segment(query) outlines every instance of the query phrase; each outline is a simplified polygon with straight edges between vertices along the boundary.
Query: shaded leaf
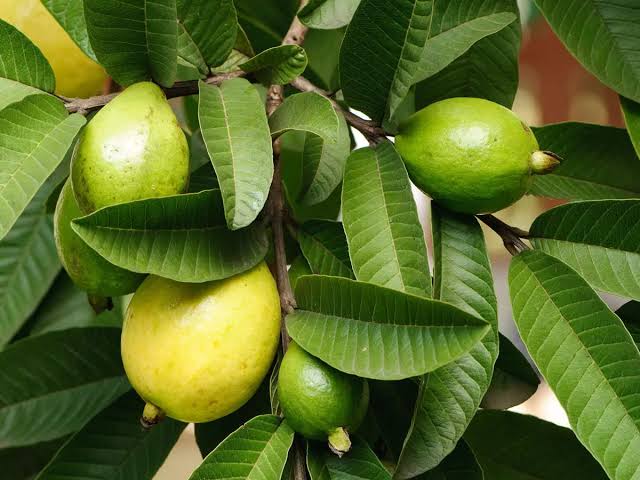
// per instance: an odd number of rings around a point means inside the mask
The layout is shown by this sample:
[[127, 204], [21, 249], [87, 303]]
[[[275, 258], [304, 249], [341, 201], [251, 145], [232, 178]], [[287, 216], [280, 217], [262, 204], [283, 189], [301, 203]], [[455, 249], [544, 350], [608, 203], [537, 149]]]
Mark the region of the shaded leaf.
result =
[[339, 123], [338, 116], [329, 100], [321, 95], [314, 92], [305, 92], [288, 97], [280, 107], [268, 118], [272, 136], [276, 137], [288, 131], [295, 130], [313, 133], [327, 141], [338, 142]]
[[299, 0], [233, 0], [238, 11], [238, 15], [241, 25], [257, 52], [261, 51], [280, 44], [299, 8]]
[[351, 449], [340, 459], [324, 445], [317, 442], [308, 442], [307, 453], [307, 466], [312, 480], [391, 480], [391, 476], [365, 442], [357, 437], [352, 439]]
[[617, 310], [616, 314], [621, 318], [636, 344], [640, 349], [640, 302], [632, 301], [626, 303]]
[[41, 3], [44, 5], [82, 51], [90, 58], [95, 61], [96, 57], [90, 44], [84, 14], [84, 4], [83, 0], [41, 0]]
[[297, 45], [282, 45], [265, 50], [247, 61], [239, 65], [242, 70], [249, 73], [255, 72], [258, 79], [265, 85], [277, 84], [282, 85], [289, 83], [295, 78], [302, 74], [307, 65], [307, 57], [303, 48]]
[[331, 30], [309, 30], [306, 35], [303, 45], [308, 58], [309, 64], [305, 72], [305, 76], [315, 84], [324, 89], [331, 92], [336, 92], [340, 89], [339, 66], [339, 56], [335, 54], [340, 48], [346, 28]]
[[11, 448], [0, 450], [0, 463], [2, 466], [3, 475], [8, 479], [15, 480], [32, 480], [51, 459], [60, 447], [66, 442], [66, 438], [63, 438], [24, 447]]
[[315, 29], [336, 29], [345, 26], [349, 24], [355, 12], [360, 4], [361, 0], [310, 0], [298, 13], [299, 20], [309, 27]]
[[416, 478], [419, 480], [482, 480], [485, 478], [482, 470], [473, 452], [464, 440], [460, 440], [453, 451], [434, 469]]
[[637, 156], [640, 157], [640, 104], [631, 100], [630, 100], [620, 96], [620, 101], [623, 114], [627, 129], [628, 132], [635, 149]]
[[298, 279], [303, 276], [310, 275], [313, 273], [308, 263], [303, 255], [298, 255], [291, 263], [288, 272], [290, 283], [293, 290], [295, 291]]
[[343, 227], [340, 222], [322, 221], [312, 221], [304, 224], [298, 232], [298, 241], [303, 254], [314, 274], [354, 278], [349, 257], [348, 247]]

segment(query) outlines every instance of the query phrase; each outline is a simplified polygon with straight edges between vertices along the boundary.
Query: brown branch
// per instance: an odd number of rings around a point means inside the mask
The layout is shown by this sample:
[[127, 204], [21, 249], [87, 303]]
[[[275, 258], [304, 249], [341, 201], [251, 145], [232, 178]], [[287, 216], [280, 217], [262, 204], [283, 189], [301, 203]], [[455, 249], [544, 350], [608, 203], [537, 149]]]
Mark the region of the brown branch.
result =
[[525, 250], [529, 250], [529, 247], [520, 239], [528, 237], [528, 232], [509, 225], [492, 215], [477, 215], [478, 218], [500, 236], [507, 251], [512, 255], [516, 255]]

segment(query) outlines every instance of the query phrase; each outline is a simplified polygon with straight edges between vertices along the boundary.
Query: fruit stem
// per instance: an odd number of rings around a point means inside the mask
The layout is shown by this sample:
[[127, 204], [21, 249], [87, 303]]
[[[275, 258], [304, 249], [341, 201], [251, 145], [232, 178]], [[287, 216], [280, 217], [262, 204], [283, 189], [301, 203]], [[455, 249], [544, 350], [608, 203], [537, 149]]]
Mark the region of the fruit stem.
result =
[[333, 432], [329, 434], [328, 439], [329, 448], [330, 448], [332, 452], [341, 457], [350, 450], [351, 446], [351, 442], [350, 438], [346, 429], [342, 427], [337, 427]]
[[562, 160], [559, 156], [549, 151], [535, 151], [531, 157], [531, 169], [533, 174], [542, 175], [548, 174], [554, 171], [560, 164]]
[[147, 402], [145, 405], [142, 416], [140, 420], [141, 425], [146, 429], [149, 429], [164, 419], [165, 413], [158, 407], [152, 404]]

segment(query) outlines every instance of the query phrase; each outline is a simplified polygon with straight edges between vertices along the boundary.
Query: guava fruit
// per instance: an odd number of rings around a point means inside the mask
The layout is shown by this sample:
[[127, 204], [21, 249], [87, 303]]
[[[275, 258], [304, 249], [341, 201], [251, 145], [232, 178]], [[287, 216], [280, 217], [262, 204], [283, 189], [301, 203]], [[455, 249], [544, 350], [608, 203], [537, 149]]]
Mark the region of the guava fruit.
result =
[[510, 110], [498, 104], [480, 98], [451, 98], [434, 103], [415, 113], [402, 124], [395, 139], [396, 148], [404, 161], [411, 179], [418, 188], [444, 207], [457, 212], [473, 214], [494, 212], [507, 207], [522, 197], [530, 186], [533, 174], [549, 174], [559, 163], [559, 158], [549, 152], [542, 152], [531, 129]]
[[0, 5], [0, 18], [15, 27], [28, 37], [41, 51], [50, 63], [56, 78], [56, 93], [68, 97], [88, 97], [102, 93], [104, 82], [108, 76], [102, 67], [84, 54], [39, 0], [1, 0]]
[[145, 425], [155, 424], [163, 415], [186, 422], [208, 422], [230, 414], [247, 402], [255, 393], [272, 364], [279, 342], [281, 313], [279, 297], [275, 282], [266, 264], [262, 262], [251, 270], [223, 280], [200, 283], [182, 283], [155, 276], [147, 277], [132, 298], [125, 315], [121, 343], [121, 352], [125, 370], [132, 386], [147, 403], [142, 420]]
[[59, 258], [63, 266], [74, 283], [91, 295], [108, 297], [125, 295], [134, 291], [144, 279], [144, 275], [131, 272], [111, 264], [88, 246], [73, 230], [71, 226], [71, 220], [83, 216], [74, 197], [71, 183], [68, 179], [60, 193], [56, 206], [54, 217], [54, 235]]
[[89, 213], [109, 205], [147, 198], [166, 196], [182, 193], [187, 190], [189, 171], [189, 153], [186, 139], [162, 90], [154, 83], [142, 82], [130, 86], [98, 112], [85, 128], [75, 148], [72, 159], [71, 174], [75, 195], [82, 212]]
[[367, 380], [341, 372], [308, 353], [295, 343], [291, 342], [280, 366], [278, 378], [278, 396], [283, 413], [289, 425], [307, 439], [328, 441], [329, 446], [334, 453], [341, 455], [347, 452], [351, 445], [348, 433], [356, 431], [362, 422], [367, 412], [369, 400], [369, 390]]

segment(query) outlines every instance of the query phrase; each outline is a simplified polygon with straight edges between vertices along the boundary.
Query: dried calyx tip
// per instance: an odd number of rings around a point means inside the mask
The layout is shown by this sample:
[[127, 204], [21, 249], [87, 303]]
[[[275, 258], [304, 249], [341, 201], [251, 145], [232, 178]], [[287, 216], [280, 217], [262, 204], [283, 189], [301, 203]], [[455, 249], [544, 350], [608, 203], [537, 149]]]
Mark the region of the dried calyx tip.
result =
[[330, 450], [339, 457], [341, 457], [350, 450], [351, 446], [351, 441], [349, 437], [348, 433], [345, 428], [339, 427], [334, 430], [328, 437], [328, 442]]
[[146, 403], [143, 412], [140, 422], [144, 429], [149, 429], [164, 419], [165, 415], [161, 409], [154, 405], [150, 403]]
[[553, 172], [560, 164], [562, 160], [559, 156], [549, 151], [535, 151], [531, 157], [531, 169], [534, 174], [543, 175]]

